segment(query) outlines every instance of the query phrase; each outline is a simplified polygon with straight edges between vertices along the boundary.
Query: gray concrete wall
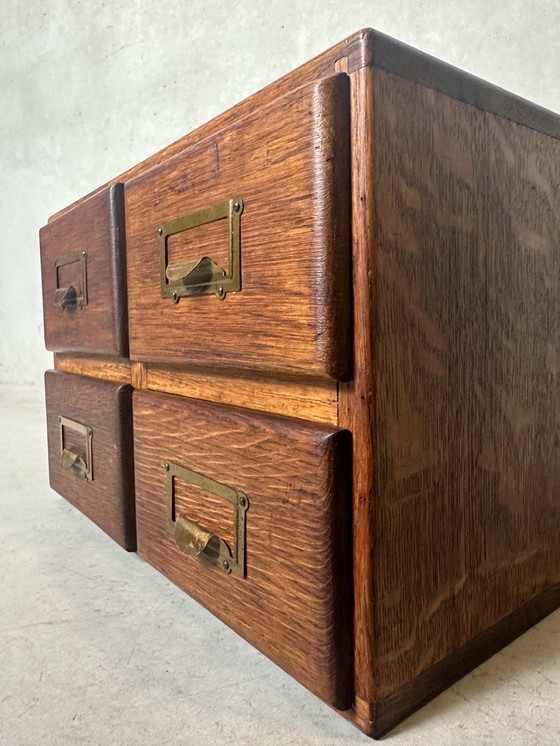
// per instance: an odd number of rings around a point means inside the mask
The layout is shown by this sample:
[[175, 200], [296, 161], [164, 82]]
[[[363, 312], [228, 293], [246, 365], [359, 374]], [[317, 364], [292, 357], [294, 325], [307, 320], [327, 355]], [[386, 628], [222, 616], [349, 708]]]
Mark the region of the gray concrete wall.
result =
[[446, 0], [381, 0], [377, 2], [338, 0], [239, 2], [156, 0], [1, 0], [0, 15], [0, 382], [38, 383], [51, 357], [44, 351], [37, 232], [49, 215], [363, 26], [374, 27], [552, 109], [560, 111], [560, 0]]

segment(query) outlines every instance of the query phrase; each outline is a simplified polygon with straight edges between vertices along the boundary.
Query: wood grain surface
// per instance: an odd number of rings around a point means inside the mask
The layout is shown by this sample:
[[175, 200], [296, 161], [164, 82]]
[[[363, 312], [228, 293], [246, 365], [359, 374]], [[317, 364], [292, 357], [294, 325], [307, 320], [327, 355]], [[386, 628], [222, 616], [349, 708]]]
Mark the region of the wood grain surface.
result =
[[[115, 184], [41, 228], [40, 235], [45, 341], [48, 350], [95, 353], [101, 355], [126, 356], [128, 352], [128, 341], [124, 225], [123, 184]], [[87, 305], [80, 309], [73, 307], [60, 308], [54, 305], [53, 300], [57, 285], [56, 259], [64, 255], [83, 251], [87, 251]], [[58, 269], [60, 287], [81, 286], [80, 262], [75, 262]]]
[[124, 359], [103, 358], [83, 355], [54, 353], [54, 366], [56, 370], [124, 383], [131, 383], [134, 388], [146, 389], [228, 404], [278, 414], [338, 425], [338, 384], [333, 381], [286, 380], [244, 375], [240, 372], [230, 373], [215, 369], [197, 368], [186, 368], [182, 366], [168, 366], [137, 362]]
[[132, 384], [134, 388], [141, 389], [147, 388], [147, 368], [145, 364], [141, 362], [135, 361], [131, 363], [131, 370]]
[[71, 355], [55, 353], [54, 358], [54, 366], [56, 370], [122, 383], [132, 383], [131, 362], [126, 359], [118, 359], [104, 358], [80, 355]]
[[[518, 607], [510, 614], [480, 634], [472, 638], [463, 646], [454, 650], [451, 654], [406, 683], [398, 691], [374, 704], [374, 720], [362, 730], [379, 739], [405, 717], [430, 700], [437, 693], [448, 687], [494, 654], [501, 648], [536, 624], [560, 606], [560, 583], [556, 583], [535, 597]], [[540, 706], [537, 700], [535, 706]]]
[[337, 425], [338, 421], [338, 398], [337, 383], [329, 381], [284, 380], [244, 375], [240, 373], [230, 374], [219, 370], [189, 369], [153, 365], [148, 363], [146, 367], [146, 388], [157, 391], [165, 392], [257, 410]]
[[[377, 737], [560, 604], [560, 437], [560, 351], [556, 331], [560, 317], [560, 117], [374, 31], [365, 29], [113, 180], [126, 183], [131, 266], [132, 364], [95, 349], [103, 358], [56, 354], [56, 368], [134, 383], [136, 453], [139, 547], [143, 557], [369, 735]], [[164, 221], [238, 195], [246, 201], [242, 221], [243, 290], [221, 303], [212, 297], [182, 299], [177, 306], [160, 298], [157, 228]], [[244, 490], [249, 495], [247, 579], [221, 575], [177, 551], [165, 520], [165, 458]], [[109, 221], [106, 191], [58, 214], [41, 233], [48, 249], [88, 233], [99, 235], [94, 220]], [[120, 405], [106, 408], [94, 385], [89, 394], [82, 379], [70, 384], [48, 372], [49, 442], [53, 442], [52, 403], [76, 404], [76, 417], [98, 413], [110, 441]], [[214, 496], [178, 482], [177, 509], [231, 541], [230, 511]], [[171, 239], [172, 261], [188, 258], [192, 247], [226, 262], [224, 222]], [[110, 486], [93, 502], [62, 481], [58, 486], [88, 512], [95, 501], [99, 523], [120, 521]], [[76, 345], [86, 333], [63, 330], [60, 337]], [[109, 324], [93, 325], [92, 338], [105, 335]], [[113, 388], [126, 400], [129, 386]]]
[[353, 311], [355, 375], [351, 382], [339, 384], [339, 426], [351, 430], [353, 438], [353, 547], [354, 573], [355, 717], [359, 726], [367, 731], [373, 718], [373, 703], [376, 698], [374, 675], [375, 637], [375, 597], [373, 593], [375, 531], [374, 516], [375, 493], [374, 484], [374, 466], [377, 458], [373, 448], [375, 412], [374, 321], [377, 311], [374, 294], [375, 280], [375, 264], [373, 215], [374, 207], [373, 71], [369, 66], [350, 73], [351, 86], [352, 240], [353, 262]]
[[[348, 77], [340, 74], [292, 93], [165, 163], [127, 183], [126, 192], [130, 343], [131, 356], [136, 360], [210, 365], [345, 380], [351, 373], [349, 202]], [[161, 296], [158, 228], [161, 223], [239, 195], [245, 203], [241, 219], [242, 289], [220, 302], [213, 294], [182, 299], [176, 304]], [[188, 231], [182, 260], [215, 255], [226, 247], [226, 231], [220, 242], [214, 234], [200, 246], [196, 229]]]
[[[350, 472], [350, 434], [332, 427], [149, 391], [134, 391], [134, 422], [138, 547], [140, 555], [324, 700], [344, 710], [352, 704], [352, 602]], [[246, 520], [247, 551], [246, 578], [225, 575], [180, 552], [166, 524], [166, 458], [248, 494], [249, 504]], [[177, 495], [183, 510], [196, 510], [196, 518], [213, 529], [228, 532], [227, 518], [212, 496], [183, 487]], [[193, 505], [194, 494], [201, 501]]]
[[364, 31], [367, 39], [365, 46], [368, 50], [363, 56], [375, 70], [387, 72], [423, 86], [441, 92], [447, 96], [516, 123], [556, 138], [560, 138], [560, 115], [537, 105], [515, 94], [399, 41], [378, 31], [369, 29]]
[[387, 73], [376, 72], [374, 92], [375, 234], [376, 265], [374, 338], [375, 342], [375, 535], [374, 574], [376, 656], [374, 671], [377, 698], [384, 699], [560, 581], [560, 336], [560, 142]]
[[[136, 549], [132, 420], [132, 387], [58, 371], [46, 371], [45, 379], [50, 486], [79, 509], [122, 546], [131, 552]], [[93, 481], [85, 482], [71, 470], [62, 469], [60, 465], [61, 450], [58, 419], [61, 415], [92, 429]], [[84, 456], [84, 440], [70, 431], [66, 435], [72, 439], [72, 449]]]

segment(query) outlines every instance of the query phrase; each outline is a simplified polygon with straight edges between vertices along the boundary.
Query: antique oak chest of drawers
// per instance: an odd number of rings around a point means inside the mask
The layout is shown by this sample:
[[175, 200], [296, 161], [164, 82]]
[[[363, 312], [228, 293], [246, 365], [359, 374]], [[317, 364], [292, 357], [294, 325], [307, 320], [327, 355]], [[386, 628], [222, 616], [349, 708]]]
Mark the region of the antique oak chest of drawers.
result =
[[560, 118], [369, 29], [341, 43], [51, 218], [41, 232], [45, 335], [57, 369], [46, 374], [50, 483], [127, 549], [138, 553], [316, 694], [370, 735], [378, 736], [560, 604]]

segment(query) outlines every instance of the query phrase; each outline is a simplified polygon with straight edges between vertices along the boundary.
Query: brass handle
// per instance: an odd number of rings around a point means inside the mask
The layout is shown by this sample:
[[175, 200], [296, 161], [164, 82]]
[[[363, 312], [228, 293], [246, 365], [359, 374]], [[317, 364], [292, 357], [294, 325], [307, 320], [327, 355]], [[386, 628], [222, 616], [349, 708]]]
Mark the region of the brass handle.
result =
[[167, 280], [172, 283], [182, 283], [186, 285], [197, 285], [223, 279], [225, 275], [225, 271], [211, 260], [208, 256], [201, 259], [195, 260], [189, 260], [180, 263], [167, 265], [166, 272]]
[[77, 305], [77, 300], [81, 293], [72, 285], [67, 288], [58, 288], [55, 292], [53, 300], [54, 305], [64, 309], [68, 305]]
[[[225, 573], [245, 577], [245, 545], [246, 531], [245, 516], [248, 506], [248, 499], [245, 493], [218, 482], [170, 461], [166, 461], [164, 466], [167, 473], [166, 494], [168, 528], [173, 531], [177, 548], [185, 554], [198, 557], [203, 563]], [[182, 479], [226, 500], [233, 506], [233, 534], [234, 538], [232, 550], [223, 539], [182, 514], [175, 516], [175, 479]]]
[[175, 541], [178, 548], [185, 554], [199, 557], [203, 562], [220, 568], [226, 571], [231, 571], [232, 554], [227, 545], [220, 537], [208, 531], [184, 515], [179, 515], [175, 521], [174, 530]]
[[[80, 309], [87, 305], [87, 251], [79, 251], [61, 256], [55, 260], [55, 274], [56, 272], [55, 284], [56, 288], [53, 299], [53, 304], [63, 310], [68, 307]], [[59, 287], [59, 277], [58, 268], [75, 263], [80, 263], [80, 285], [71, 284], [66, 287]]]
[[[85, 481], [93, 481], [92, 431], [89, 427], [63, 416], [59, 416], [60, 454], [59, 464], [62, 469], [71, 470], [79, 477]], [[77, 432], [85, 438], [85, 458], [65, 446], [65, 431], [68, 429]]]
[[79, 455], [68, 449], [64, 448], [60, 458], [60, 466], [64, 469], [72, 469], [79, 474], [83, 476], [87, 469], [85, 460]]
[[[173, 220], [162, 223], [157, 232], [159, 237], [160, 249], [160, 277], [162, 298], [170, 298], [174, 303], [178, 303], [180, 298], [212, 294], [223, 300], [228, 292], [238, 292], [241, 288], [241, 266], [240, 262], [241, 228], [240, 218], [244, 207], [242, 198], [237, 197], [217, 204], [199, 211], [181, 216]], [[201, 258], [189, 259], [173, 264], [168, 264], [168, 237], [222, 219], [228, 219], [228, 270], [224, 269], [207, 256]]]

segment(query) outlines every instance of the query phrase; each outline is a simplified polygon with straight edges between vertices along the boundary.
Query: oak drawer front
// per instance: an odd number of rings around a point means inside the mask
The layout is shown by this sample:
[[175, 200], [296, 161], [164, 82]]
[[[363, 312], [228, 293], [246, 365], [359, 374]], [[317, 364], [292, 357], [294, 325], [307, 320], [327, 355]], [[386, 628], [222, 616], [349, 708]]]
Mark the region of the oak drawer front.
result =
[[350, 433], [325, 426], [167, 394], [135, 390], [133, 395], [138, 551], [141, 556], [325, 701], [343, 709], [352, 703], [352, 583], [350, 533]]
[[40, 235], [45, 341], [47, 349], [54, 351], [74, 351], [126, 357], [128, 350], [128, 343], [124, 225], [124, 197], [122, 184], [114, 184], [96, 194], [41, 228]]
[[229, 367], [347, 380], [351, 375], [348, 78], [340, 75], [303, 87], [126, 183], [130, 348], [132, 359], [173, 363], [218, 364]]
[[50, 486], [79, 509], [123, 547], [131, 551], [136, 548], [132, 427], [132, 386], [56, 371], [46, 371], [45, 378]]

